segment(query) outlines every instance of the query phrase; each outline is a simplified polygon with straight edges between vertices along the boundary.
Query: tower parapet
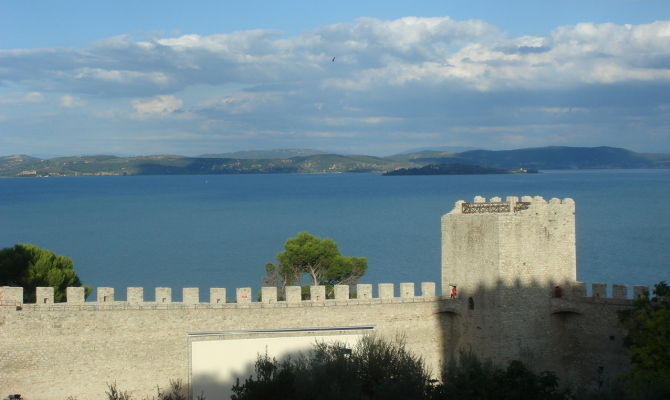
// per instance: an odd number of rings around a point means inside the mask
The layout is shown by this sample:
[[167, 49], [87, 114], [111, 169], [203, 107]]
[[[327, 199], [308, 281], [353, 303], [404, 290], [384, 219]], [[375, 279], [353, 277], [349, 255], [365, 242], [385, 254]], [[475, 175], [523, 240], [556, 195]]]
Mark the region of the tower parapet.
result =
[[499, 197], [485, 198], [477, 195], [472, 202], [457, 201], [453, 210], [442, 217], [442, 293], [449, 293], [451, 286], [457, 286], [459, 290], [472, 291], [481, 286], [492, 287], [497, 284], [546, 285], [576, 281], [576, 270], [574, 200], [567, 198], [562, 200], [555, 198], [547, 201], [540, 196], [507, 196], [504, 201]]

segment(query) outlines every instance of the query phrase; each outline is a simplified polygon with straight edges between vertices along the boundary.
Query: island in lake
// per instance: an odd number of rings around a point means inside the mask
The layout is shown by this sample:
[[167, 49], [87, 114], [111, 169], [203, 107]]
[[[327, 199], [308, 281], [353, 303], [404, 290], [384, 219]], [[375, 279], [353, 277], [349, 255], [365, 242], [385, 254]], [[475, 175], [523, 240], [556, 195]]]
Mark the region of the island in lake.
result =
[[387, 176], [422, 175], [469, 175], [492, 174], [508, 174], [531, 173], [538, 173], [538, 170], [534, 169], [526, 169], [522, 168], [513, 170], [467, 164], [457, 164], [459, 163], [450, 164], [444, 163], [446, 164], [430, 164], [422, 167], [414, 168], [402, 168], [387, 172], [382, 175]]

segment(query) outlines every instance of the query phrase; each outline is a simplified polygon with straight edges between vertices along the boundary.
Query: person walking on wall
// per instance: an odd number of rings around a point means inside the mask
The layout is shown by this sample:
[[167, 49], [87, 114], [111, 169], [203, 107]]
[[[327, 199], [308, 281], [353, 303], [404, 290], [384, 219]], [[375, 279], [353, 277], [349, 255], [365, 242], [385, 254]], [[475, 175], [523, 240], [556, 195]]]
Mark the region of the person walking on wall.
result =
[[457, 294], [457, 289], [455, 285], [452, 287], [451, 294], [450, 298], [452, 299], [454, 299], [456, 298], [458, 293]]

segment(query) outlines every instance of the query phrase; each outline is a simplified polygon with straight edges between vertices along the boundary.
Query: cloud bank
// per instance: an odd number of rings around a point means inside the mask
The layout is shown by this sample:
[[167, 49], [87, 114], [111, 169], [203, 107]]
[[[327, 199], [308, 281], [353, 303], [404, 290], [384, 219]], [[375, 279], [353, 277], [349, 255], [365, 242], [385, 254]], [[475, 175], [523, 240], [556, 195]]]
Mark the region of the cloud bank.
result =
[[2, 147], [28, 153], [20, 138], [44, 137], [43, 128], [50, 127], [50, 137], [75, 146], [79, 152], [171, 152], [193, 153], [276, 147], [315, 147], [335, 151], [387, 154], [415, 147], [452, 146], [503, 148], [549, 145], [615, 145], [641, 150], [670, 151], [670, 112], [670, 20], [641, 25], [585, 24], [557, 27], [544, 36], [507, 37], [501, 30], [483, 21], [408, 17], [390, 21], [367, 18], [326, 26], [289, 37], [275, 30], [253, 30], [207, 36], [192, 34], [136, 42], [128, 36], [113, 37], [83, 48], [0, 50], [0, 123]]

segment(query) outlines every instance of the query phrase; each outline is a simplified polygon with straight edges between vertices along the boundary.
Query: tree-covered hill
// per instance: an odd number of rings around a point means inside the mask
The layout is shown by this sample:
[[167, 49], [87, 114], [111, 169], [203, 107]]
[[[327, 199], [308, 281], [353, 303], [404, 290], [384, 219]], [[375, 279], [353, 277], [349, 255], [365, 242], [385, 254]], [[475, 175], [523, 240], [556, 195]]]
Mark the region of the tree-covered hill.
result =
[[621, 168], [651, 168], [668, 167], [670, 163], [669, 155], [636, 153], [626, 149], [610, 147], [557, 147], [528, 148], [524, 149], [498, 151], [482, 150], [475, 150], [439, 156], [435, 154], [425, 154], [421, 157], [413, 158], [414, 162], [435, 164], [444, 163], [466, 163], [504, 169], [532, 168], [537, 169], [598, 169]]
[[178, 175], [199, 174], [300, 173], [383, 172], [403, 167], [413, 166], [415, 164], [398, 162], [377, 157], [365, 156], [346, 156], [331, 154], [313, 155], [279, 159], [208, 158], [202, 157], [188, 157], [169, 155], [130, 157], [102, 156], [62, 157], [43, 160], [25, 156], [10, 156], [0, 158], [0, 176], [66, 176], [105, 175]]
[[[217, 157], [187, 157], [176, 155], [163, 155], [128, 157], [121, 157], [106, 155], [66, 157], [43, 159], [22, 155], [0, 157], [0, 176], [12, 177], [104, 175], [150, 175], [282, 173], [329, 173], [362, 172], [383, 173], [400, 169], [420, 168], [428, 165], [457, 164], [509, 170], [532, 169], [654, 168], [670, 168], [670, 154], [652, 154], [636, 153], [625, 149], [609, 147], [544, 147], [502, 151], [476, 150], [457, 153], [438, 151], [426, 151], [382, 157], [360, 155], [312, 154], [306, 149], [304, 155], [280, 158]], [[282, 150], [274, 150], [266, 155], [280, 155]], [[286, 150], [287, 154], [294, 154], [300, 150]]]
[[320, 154], [327, 154], [326, 152], [310, 149], [276, 149], [272, 150], [260, 150], [240, 151], [224, 153], [206, 154], [198, 156], [204, 158], [222, 158], [245, 159], [285, 159], [295, 157], [308, 156]]

